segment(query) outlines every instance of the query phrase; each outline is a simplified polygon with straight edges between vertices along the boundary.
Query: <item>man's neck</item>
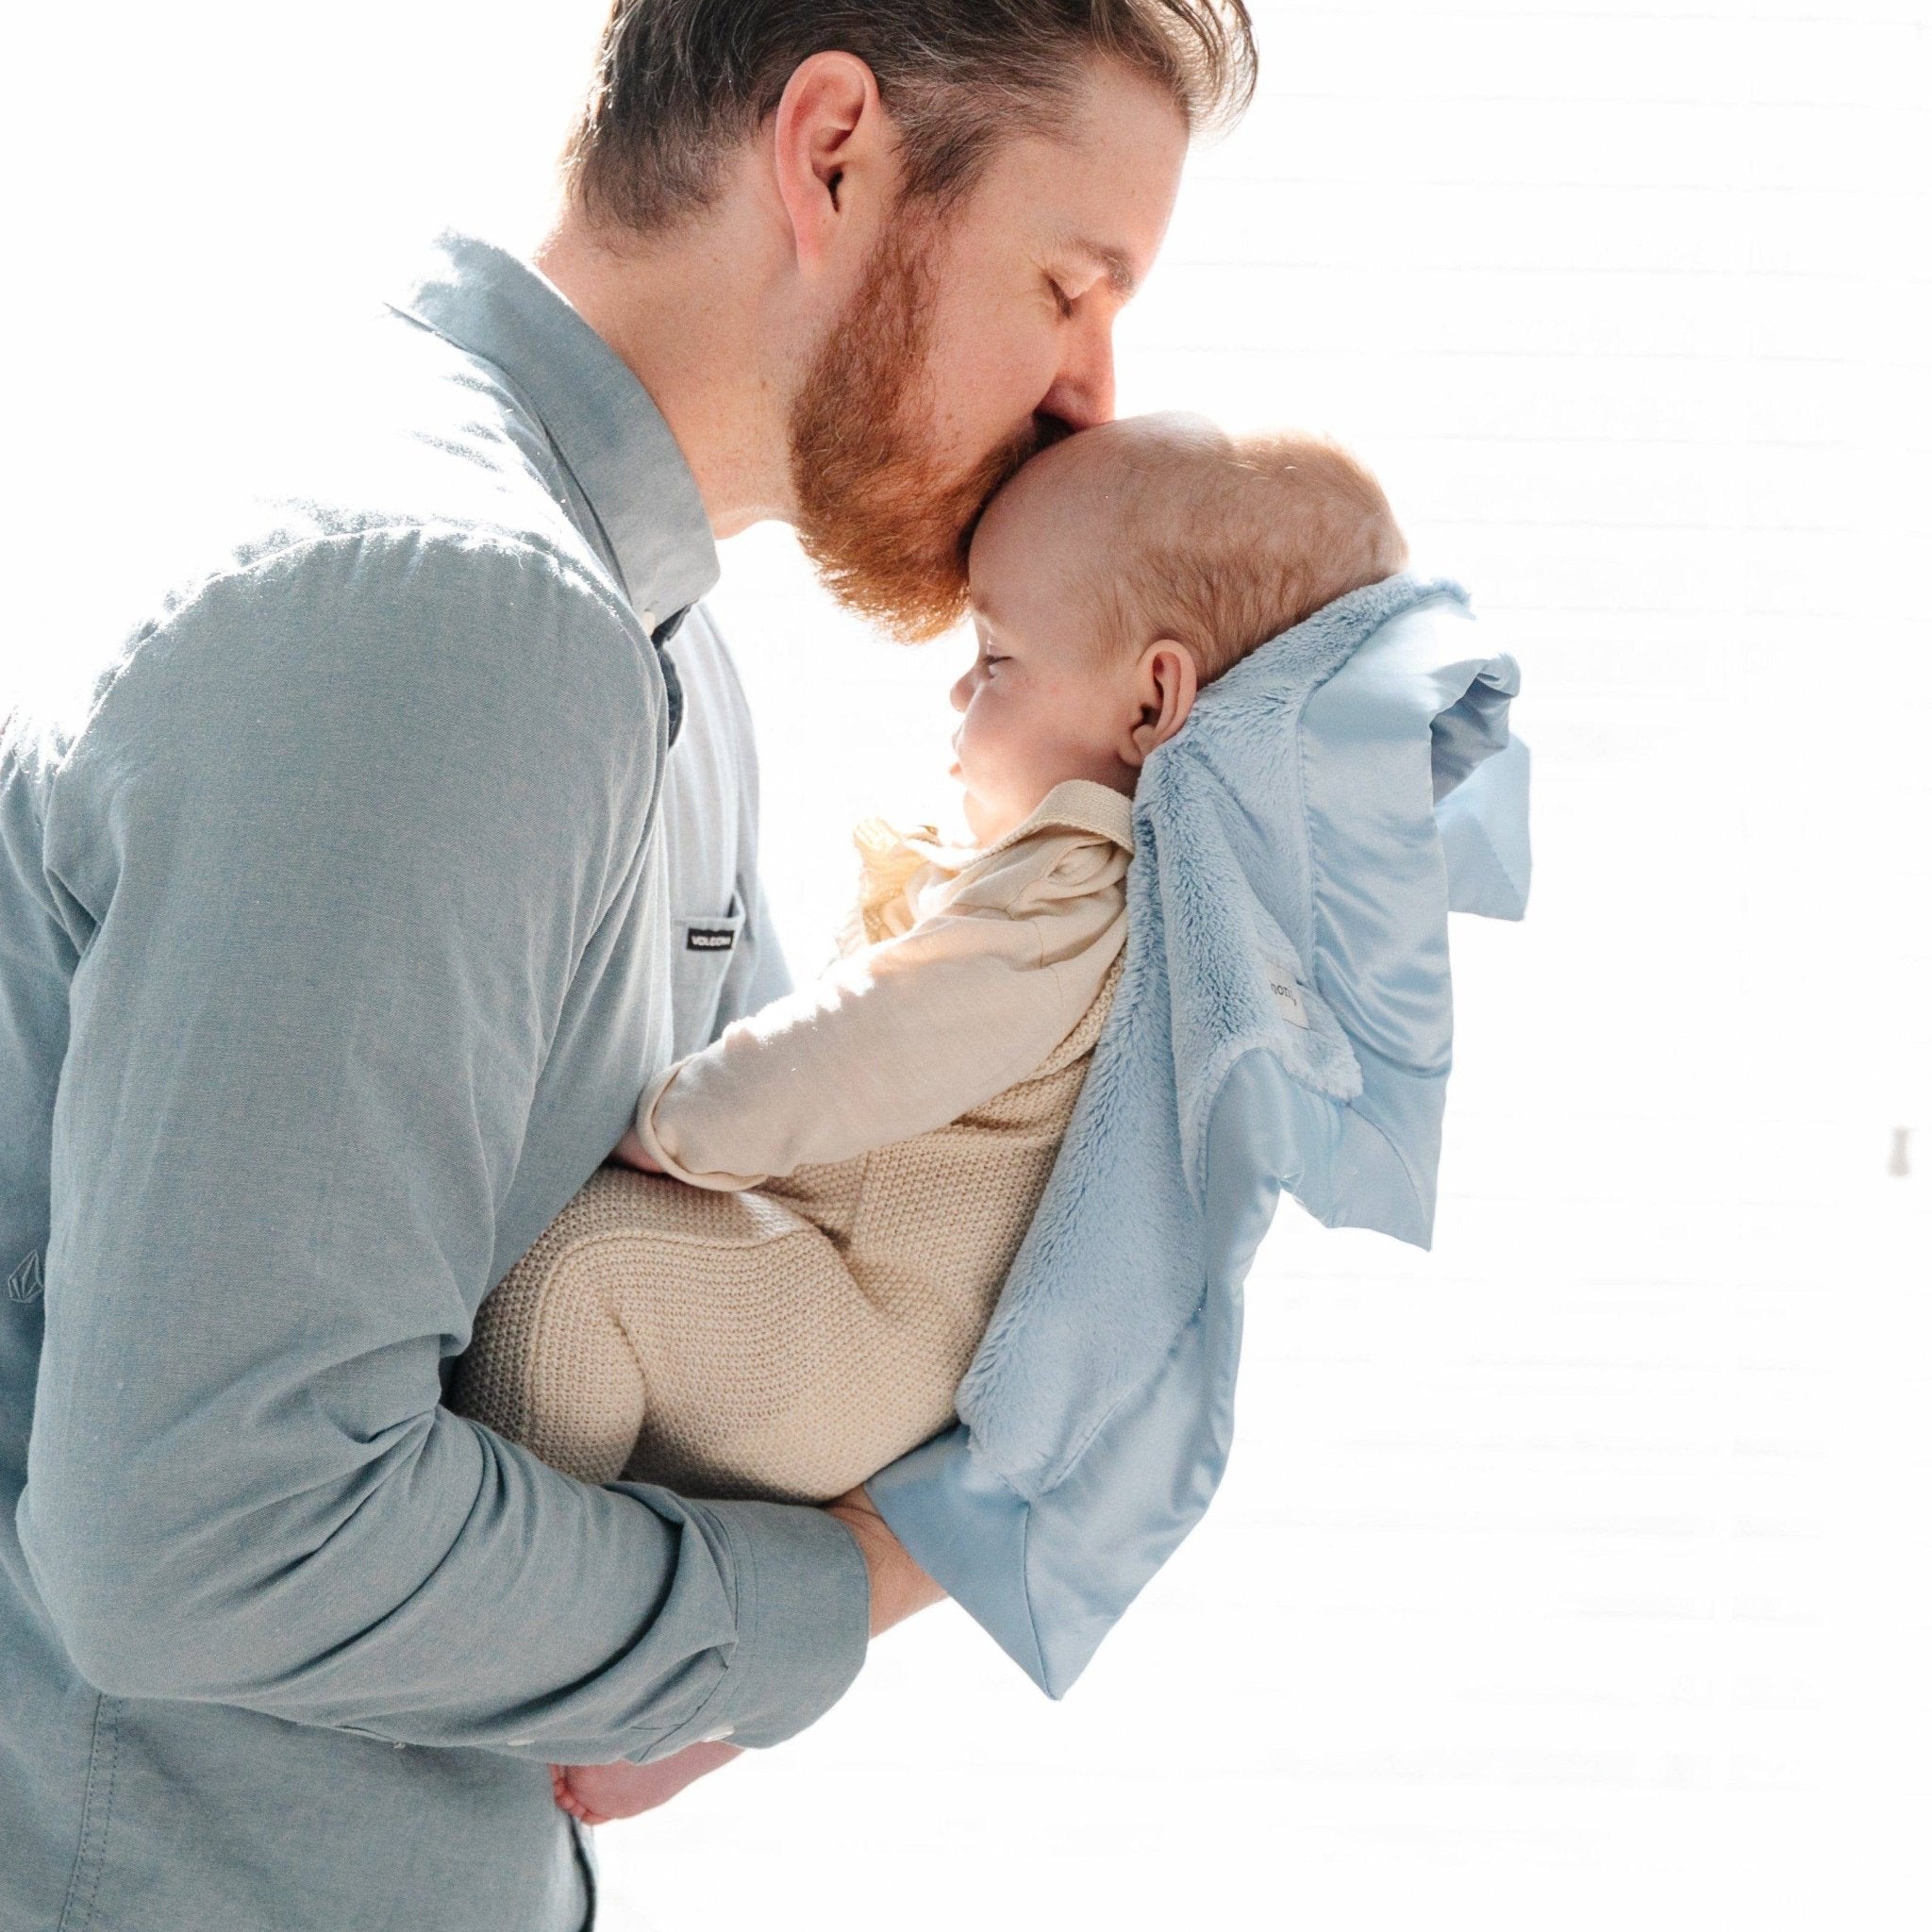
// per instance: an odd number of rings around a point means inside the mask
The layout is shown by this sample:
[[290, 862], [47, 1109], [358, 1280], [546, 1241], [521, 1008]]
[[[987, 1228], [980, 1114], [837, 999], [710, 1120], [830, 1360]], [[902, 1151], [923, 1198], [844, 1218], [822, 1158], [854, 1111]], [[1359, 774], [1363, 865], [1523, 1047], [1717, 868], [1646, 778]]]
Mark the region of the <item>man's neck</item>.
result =
[[760, 236], [727, 232], [734, 225], [728, 208], [716, 219], [612, 245], [572, 211], [561, 214], [528, 258], [636, 375], [667, 423], [694, 477], [715, 537], [724, 540], [766, 518], [790, 519], [792, 502], [786, 431], [791, 373], [769, 350], [786, 333], [761, 313]]

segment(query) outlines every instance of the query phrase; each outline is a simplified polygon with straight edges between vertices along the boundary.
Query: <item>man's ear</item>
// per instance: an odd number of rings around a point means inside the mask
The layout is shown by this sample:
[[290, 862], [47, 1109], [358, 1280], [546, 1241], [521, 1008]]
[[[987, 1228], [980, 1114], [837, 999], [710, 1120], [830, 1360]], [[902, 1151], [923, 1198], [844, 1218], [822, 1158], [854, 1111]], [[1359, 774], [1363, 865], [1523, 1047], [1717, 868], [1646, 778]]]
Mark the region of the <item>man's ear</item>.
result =
[[1171, 738], [1185, 724], [1197, 692], [1197, 675], [1193, 658], [1185, 646], [1173, 640], [1160, 640], [1146, 648], [1135, 672], [1135, 715], [1119, 753], [1124, 764], [1139, 769], [1152, 750]]
[[791, 228], [796, 258], [802, 270], [817, 268], [853, 228], [856, 207], [859, 224], [875, 230], [884, 209], [892, 146], [875, 79], [867, 63], [845, 52], [825, 52], [807, 58], [791, 74], [774, 117], [772, 139], [775, 186]]

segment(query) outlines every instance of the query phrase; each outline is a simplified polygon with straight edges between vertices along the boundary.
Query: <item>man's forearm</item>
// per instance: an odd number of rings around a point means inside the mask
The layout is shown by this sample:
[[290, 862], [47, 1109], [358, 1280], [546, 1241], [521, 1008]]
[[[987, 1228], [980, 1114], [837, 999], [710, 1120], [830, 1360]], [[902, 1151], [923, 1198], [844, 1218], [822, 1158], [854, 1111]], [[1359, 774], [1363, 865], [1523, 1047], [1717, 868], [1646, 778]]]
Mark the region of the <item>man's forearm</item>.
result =
[[870, 1636], [874, 1637], [910, 1615], [943, 1599], [946, 1592], [914, 1561], [859, 1485], [824, 1507], [850, 1529], [866, 1562], [871, 1587]]

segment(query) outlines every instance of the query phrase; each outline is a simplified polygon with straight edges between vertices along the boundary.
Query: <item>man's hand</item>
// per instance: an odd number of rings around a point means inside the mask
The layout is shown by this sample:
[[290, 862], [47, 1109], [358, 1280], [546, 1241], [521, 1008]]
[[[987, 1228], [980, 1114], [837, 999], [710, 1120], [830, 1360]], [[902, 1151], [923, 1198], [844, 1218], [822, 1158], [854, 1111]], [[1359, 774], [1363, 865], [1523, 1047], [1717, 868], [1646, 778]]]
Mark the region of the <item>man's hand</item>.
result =
[[554, 1796], [558, 1807], [589, 1826], [636, 1815], [663, 1804], [698, 1777], [711, 1772], [741, 1753], [742, 1748], [714, 1740], [691, 1744], [671, 1756], [642, 1766], [627, 1762], [585, 1766], [551, 1766]]
[[822, 1507], [846, 1525], [857, 1541], [867, 1564], [871, 1584], [871, 1610], [869, 1635], [874, 1637], [916, 1611], [942, 1600], [946, 1592], [912, 1559], [859, 1485]]
[[[553, 1790], [558, 1806], [586, 1824], [594, 1825], [659, 1807], [693, 1781], [740, 1755], [742, 1748], [716, 1740], [691, 1744], [672, 1756], [643, 1766], [622, 1762], [599, 1766], [552, 1767]], [[917, 1565], [882, 1519], [861, 1485], [821, 1507], [842, 1522], [854, 1536], [866, 1561], [871, 1588], [869, 1636], [875, 1636], [916, 1611], [942, 1599], [945, 1592]]]
[[651, 1159], [633, 1125], [627, 1129], [613, 1152], [613, 1158], [621, 1163], [648, 1174], [662, 1175], [664, 1170]]

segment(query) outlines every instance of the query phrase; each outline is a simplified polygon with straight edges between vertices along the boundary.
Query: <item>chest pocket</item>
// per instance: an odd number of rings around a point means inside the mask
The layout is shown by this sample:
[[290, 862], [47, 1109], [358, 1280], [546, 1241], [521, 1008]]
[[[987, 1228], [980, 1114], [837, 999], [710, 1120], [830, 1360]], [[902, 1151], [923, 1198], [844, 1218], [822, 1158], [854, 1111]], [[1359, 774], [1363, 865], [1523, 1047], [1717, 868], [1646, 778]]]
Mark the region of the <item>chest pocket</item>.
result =
[[683, 915], [673, 919], [671, 973], [675, 1056], [681, 1057], [708, 1044], [717, 1030], [717, 1015], [724, 981], [744, 940], [745, 912], [740, 896], [734, 892], [729, 911], [722, 915]]

